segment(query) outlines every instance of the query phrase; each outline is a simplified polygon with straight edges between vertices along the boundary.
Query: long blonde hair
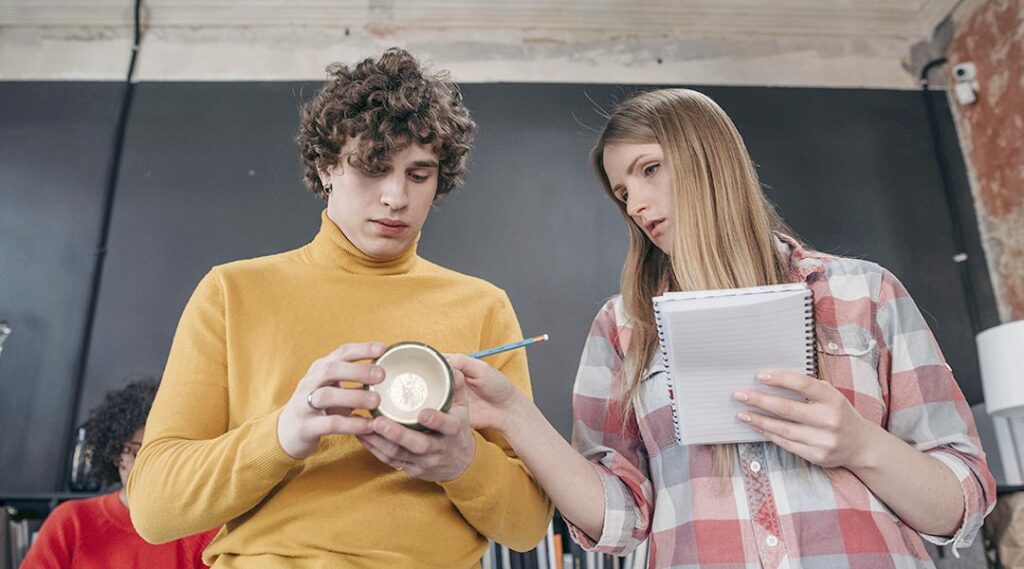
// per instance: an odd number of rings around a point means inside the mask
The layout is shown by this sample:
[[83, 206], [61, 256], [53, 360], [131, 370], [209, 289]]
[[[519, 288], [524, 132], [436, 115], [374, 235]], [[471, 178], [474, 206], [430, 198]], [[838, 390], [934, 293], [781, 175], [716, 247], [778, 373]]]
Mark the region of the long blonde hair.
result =
[[[633, 409], [646, 366], [658, 344], [651, 299], [666, 289], [686, 291], [756, 286], [787, 282], [787, 270], [776, 251], [772, 231], [790, 232], [764, 195], [742, 137], [724, 111], [709, 97], [688, 89], [662, 89], [639, 94], [621, 103], [614, 111], [591, 154], [594, 169], [607, 194], [618, 204], [629, 229], [630, 245], [621, 276], [621, 289], [625, 310], [632, 328], [631, 342], [623, 364], [624, 384], [620, 396], [628, 417]], [[607, 145], [659, 143], [672, 176], [675, 223], [670, 257], [653, 244], [629, 216], [624, 203], [615, 198], [604, 166], [603, 154]], [[738, 459], [734, 445], [718, 445], [713, 453], [718, 474], [728, 474]]]

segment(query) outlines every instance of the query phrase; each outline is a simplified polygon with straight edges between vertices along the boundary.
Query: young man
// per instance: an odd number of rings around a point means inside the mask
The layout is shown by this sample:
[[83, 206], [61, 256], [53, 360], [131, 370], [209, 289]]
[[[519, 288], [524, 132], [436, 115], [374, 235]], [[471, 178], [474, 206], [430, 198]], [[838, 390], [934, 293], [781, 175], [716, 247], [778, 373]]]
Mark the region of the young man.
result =
[[[424, 342], [445, 352], [466, 353], [522, 338], [517, 320], [504, 292], [490, 284], [437, 266], [416, 255], [417, 239], [434, 200], [461, 184], [475, 127], [456, 88], [441, 75], [427, 75], [407, 52], [395, 48], [351, 68], [337, 63], [328, 68], [331, 79], [302, 111], [299, 138], [308, 189], [327, 200], [320, 231], [309, 245], [285, 253], [216, 267], [201, 281], [183, 313], [128, 490], [133, 520], [142, 537], [157, 543], [213, 527], [224, 527], [203, 556], [213, 567], [475, 568], [490, 538], [521, 550], [533, 547], [543, 535], [552, 511], [550, 502], [504, 440], [492, 432], [471, 430], [461, 388], [449, 413], [425, 412], [419, 418], [430, 430], [420, 433], [365, 413], [379, 403], [378, 395], [361, 387], [382, 381], [384, 371], [364, 361], [381, 355], [386, 344], [407, 340]], [[495, 357], [493, 363], [529, 394], [526, 358], [522, 350]]]

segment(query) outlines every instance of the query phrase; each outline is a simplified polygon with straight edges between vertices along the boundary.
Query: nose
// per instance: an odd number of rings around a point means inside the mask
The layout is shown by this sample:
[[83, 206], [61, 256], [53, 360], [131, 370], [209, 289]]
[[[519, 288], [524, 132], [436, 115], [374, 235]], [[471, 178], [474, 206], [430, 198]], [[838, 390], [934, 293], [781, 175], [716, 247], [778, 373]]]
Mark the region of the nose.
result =
[[649, 203], [645, 196], [640, 194], [639, 190], [630, 190], [626, 202], [626, 213], [632, 217], [639, 217], [648, 209]]
[[382, 188], [380, 202], [384, 206], [391, 210], [403, 210], [408, 204], [408, 193], [407, 180], [404, 175], [399, 175], [393, 172], [389, 175]]

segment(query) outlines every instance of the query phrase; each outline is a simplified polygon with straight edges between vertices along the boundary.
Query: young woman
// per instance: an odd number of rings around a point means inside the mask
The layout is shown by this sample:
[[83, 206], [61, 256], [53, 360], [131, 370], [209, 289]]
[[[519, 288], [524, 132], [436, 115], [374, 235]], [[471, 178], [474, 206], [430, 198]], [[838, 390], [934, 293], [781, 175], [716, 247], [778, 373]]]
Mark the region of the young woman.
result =
[[[594, 168], [605, 190], [622, 211], [630, 232], [630, 249], [622, 273], [622, 294], [609, 301], [597, 315], [585, 346], [575, 384], [573, 451], [527, 397], [487, 364], [461, 356], [450, 357], [469, 385], [473, 426], [499, 429], [550, 495], [583, 548], [623, 555], [650, 537], [650, 567], [931, 567], [922, 539], [959, 548], [970, 544], [994, 501], [995, 489], [966, 403], [924, 320], [899, 280], [877, 264], [810, 251], [792, 238], [765, 198], [742, 139], [729, 118], [712, 100], [694, 91], [675, 89], [646, 92], [623, 103], [612, 115], [593, 152]], [[658, 362], [652, 298], [664, 291], [732, 288], [803, 281], [813, 290], [820, 379], [784, 371], [764, 370], [758, 381], [798, 392], [806, 403], [744, 390], [733, 395], [749, 409], [737, 415], [771, 442], [705, 446], [680, 445], [674, 432], [667, 380]]]
[[159, 384], [154, 380], [145, 379], [131, 382], [122, 389], [108, 393], [102, 403], [94, 409], [86, 426], [86, 447], [96, 469], [96, 475], [105, 486], [120, 482], [121, 487], [113, 492], [93, 498], [69, 501], [58, 506], [45, 520], [21, 567], [25, 569], [85, 569], [119, 567], [144, 567], [148, 569], [195, 569], [208, 567], [202, 562], [202, 552], [218, 531], [213, 530], [157, 545], [145, 542], [133, 527], [123, 486], [134, 465], [135, 458], [141, 446], [146, 419]]

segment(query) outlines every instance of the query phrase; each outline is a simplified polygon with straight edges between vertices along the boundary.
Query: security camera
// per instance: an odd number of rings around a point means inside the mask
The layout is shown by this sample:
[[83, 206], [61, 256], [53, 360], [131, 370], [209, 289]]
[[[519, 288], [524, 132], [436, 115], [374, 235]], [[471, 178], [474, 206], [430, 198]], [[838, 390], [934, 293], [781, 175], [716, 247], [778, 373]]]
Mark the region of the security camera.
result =
[[953, 92], [959, 104], [964, 105], [969, 105], [974, 103], [977, 99], [977, 94], [980, 89], [980, 86], [977, 80], [976, 65], [971, 62], [964, 62], [954, 66], [952, 71], [955, 82], [953, 86]]
[[961, 81], [970, 82], [976, 80], [976, 67], [974, 63], [966, 62], [954, 66], [953, 71], [954, 78], [959, 82]]

